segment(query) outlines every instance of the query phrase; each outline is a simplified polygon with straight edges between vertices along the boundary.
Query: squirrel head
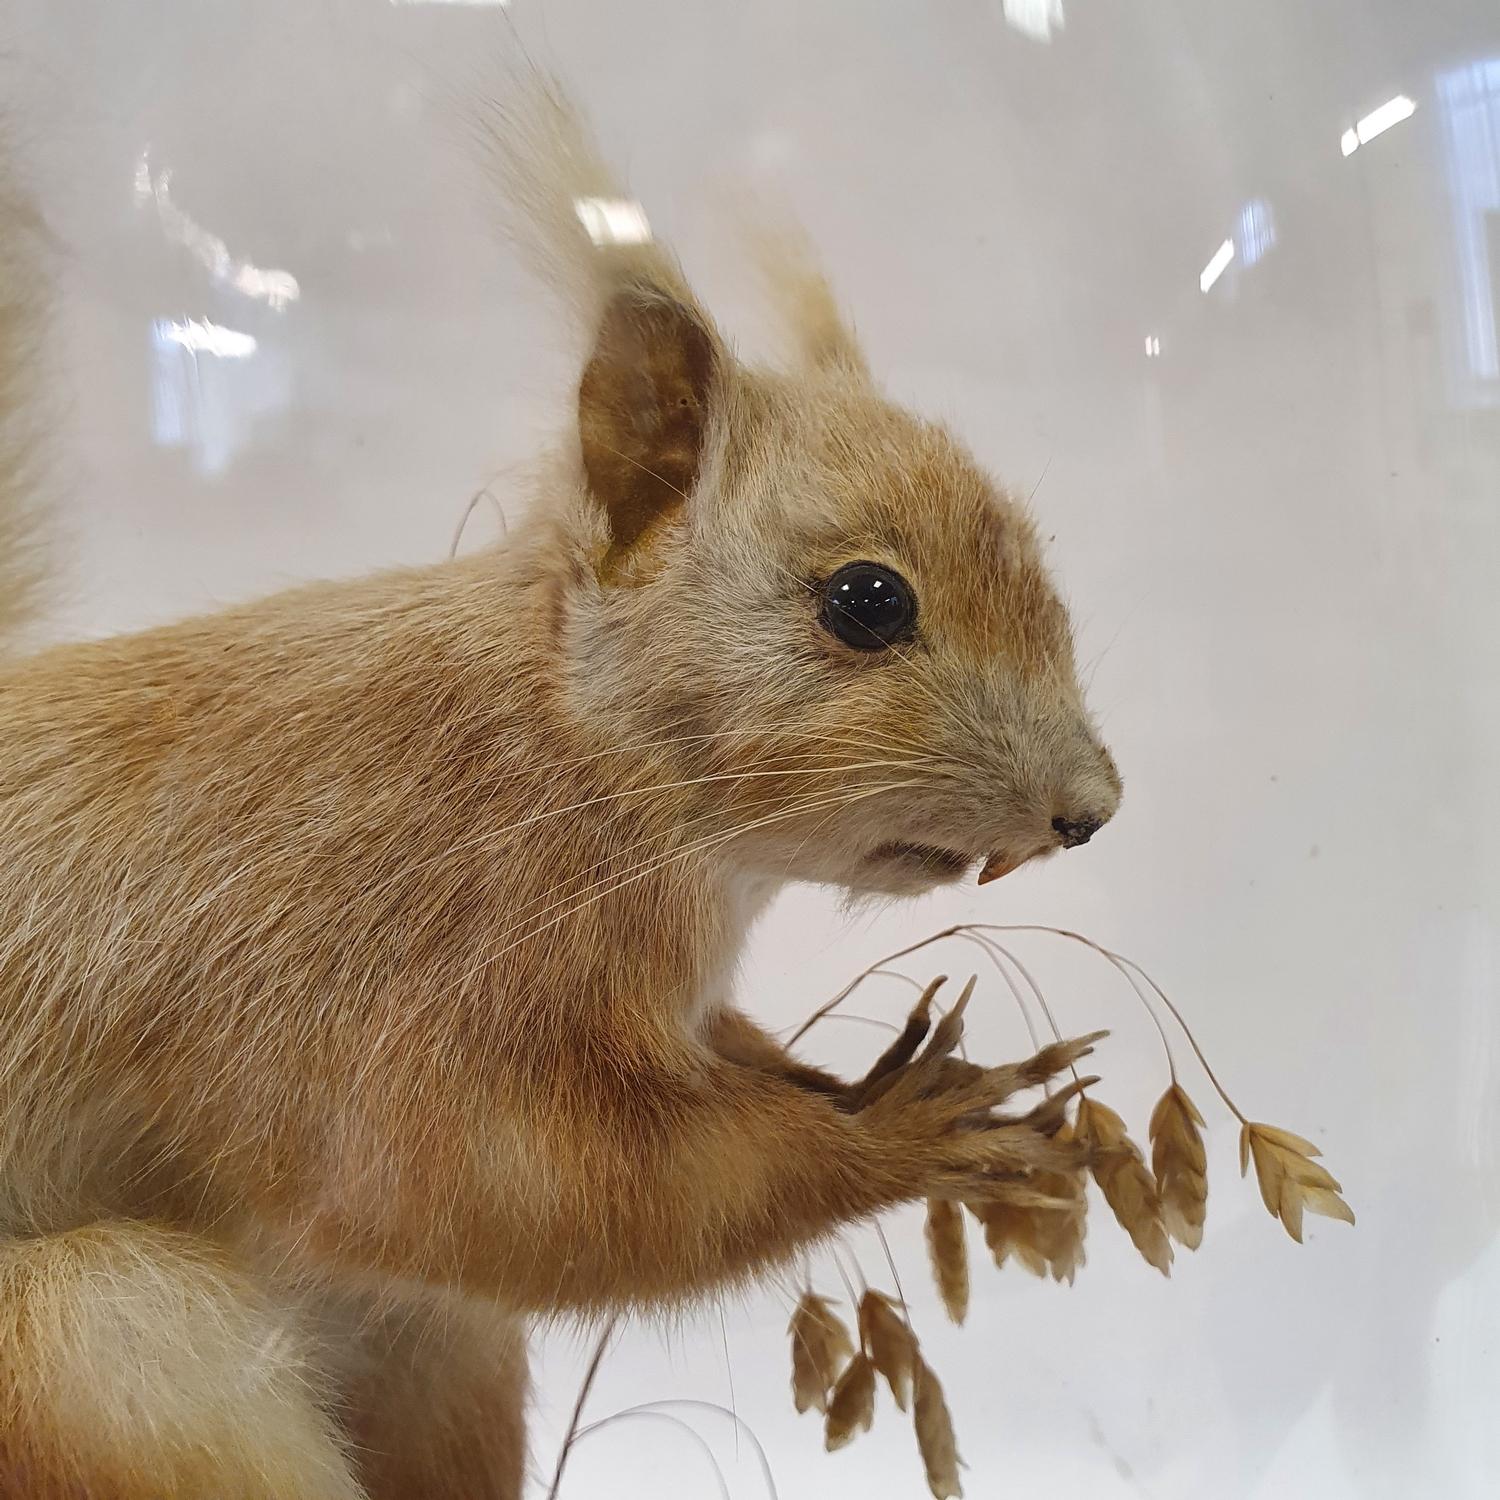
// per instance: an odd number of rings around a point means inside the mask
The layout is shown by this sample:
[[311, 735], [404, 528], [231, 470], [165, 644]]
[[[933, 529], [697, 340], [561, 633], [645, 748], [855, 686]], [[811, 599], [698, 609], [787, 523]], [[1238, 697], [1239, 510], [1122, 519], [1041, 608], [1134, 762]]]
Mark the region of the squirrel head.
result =
[[1122, 783], [1083, 702], [1067, 613], [1045, 566], [1031, 519], [950, 433], [886, 400], [822, 278], [802, 251], [787, 246], [769, 261], [780, 310], [796, 341], [785, 369], [742, 364], [694, 296], [675, 261], [633, 215], [627, 244], [579, 235], [578, 205], [608, 181], [566, 112], [547, 116], [551, 153], [523, 183], [533, 210], [550, 189], [571, 239], [542, 246], [553, 279], [572, 255], [588, 348], [577, 390], [576, 455], [566, 501], [550, 519], [570, 559], [556, 643], [565, 663], [565, 703], [593, 735], [649, 755], [662, 801], [686, 841], [748, 873], [836, 884], [856, 893], [915, 893], [973, 870], [990, 879], [1038, 855], [1085, 842], [1116, 813]]

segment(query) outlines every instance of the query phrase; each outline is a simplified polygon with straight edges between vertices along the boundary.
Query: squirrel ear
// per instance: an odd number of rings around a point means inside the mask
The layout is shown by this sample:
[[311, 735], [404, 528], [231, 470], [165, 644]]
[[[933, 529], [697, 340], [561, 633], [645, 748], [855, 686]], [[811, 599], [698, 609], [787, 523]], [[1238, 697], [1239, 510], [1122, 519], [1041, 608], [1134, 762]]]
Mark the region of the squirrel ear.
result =
[[607, 571], [683, 505], [697, 482], [709, 416], [709, 400], [719, 358], [716, 338], [697, 313], [668, 296], [645, 288], [618, 292], [606, 305], [592, 353], [581, 378], [578, 396], [579, 435], [587, 486], [607, 515], [612, 540], [604, 565]]
[[751, 226], [744, 234], [752, 248], [772, 304], [783, 326], [783, 335], [803, 366], [868, 378], [868, 366], [852, 327], [843, 315], [809, 241], [793, 222], [785, 219], [776, 227]]

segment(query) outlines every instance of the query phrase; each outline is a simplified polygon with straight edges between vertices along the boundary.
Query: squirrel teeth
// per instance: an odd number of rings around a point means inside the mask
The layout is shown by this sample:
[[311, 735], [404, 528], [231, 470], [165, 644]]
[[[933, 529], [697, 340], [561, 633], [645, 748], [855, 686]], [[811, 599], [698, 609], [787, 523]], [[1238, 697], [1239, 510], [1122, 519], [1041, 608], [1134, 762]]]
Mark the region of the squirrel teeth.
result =
[[977, 883], [982, 885], [1009, 874], [1026, 862], [1024, 857], [1016, 857], [997, 853], [990, 855], [978, 874]]

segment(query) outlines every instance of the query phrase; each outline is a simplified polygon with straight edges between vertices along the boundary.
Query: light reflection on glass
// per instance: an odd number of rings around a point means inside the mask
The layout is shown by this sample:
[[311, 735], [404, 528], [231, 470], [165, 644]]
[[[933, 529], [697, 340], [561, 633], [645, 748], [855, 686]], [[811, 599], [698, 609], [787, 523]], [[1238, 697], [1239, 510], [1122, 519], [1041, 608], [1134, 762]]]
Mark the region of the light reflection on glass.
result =
[[1404, 95], [1397, 95], [1356, 122], [1355, 126], [1343, 132], [1340, 140], [1341, 154], [1346, 157], [1395, 125], [1411, 117], [1417, 107], [1415, 101]]
[[1234, 237], [1238, 259], [1247, 268], [1254, 266], [1275, 246], [1277, 237], [1274, 215], [1269, 203], [1262, 199], [1254, 199], [1243, 205], [1238, 216]]
[[207, 353], [217, 357], [232, 358], [244, 358], [254, 353], [258, 343], [253, 335], [228, 328], [207, 320], [188, 319], [183, 321], [157, 320], [153, 326], [155, 340], [176, 344], [191, 353]]
[[1276, 244], [1277, 236], [1274, 215], [1269, 203], [1263, 199], [1254, 199], [1246, 202], [1239, 210], [1232, 235], [1221, 243], [1201, 272], [1199, 279], [1200, 292], [1207, 294], [1220, 279], [1231, 263], [1237, 260], [1247, 269], [1257, 264]]
[[1218, 248], [1200, 274], [1200, 290], [1206, 294], [1219, 279], [1235, 256], [1235, 246], [1232, 240], [1226, 239]]
[[1043, 43], [1050, 42], [1053, 30], [1064, 30], [1065, 24], [1063, 0], [1003, 0], [1003, 13], [1006, 24], [1020, 33]]
[[595, 245], [647, 243], [651, 238], [650, 227], [641, 204], [632, 200], [597, 197], [581, 197], [573, 201], [575, 212]]
[[151, 437], [156, 446], [186, 451], [200, 475], [215, 476], [226, 469], [262, 414], [286, 408], [290, 392], [285, 370], [274, 360], [267, 363], [254, 336], [207, 320], [158, 318], [151, 322]]
[[1500, 61], [1499, 57], [1471, 63], [1439, 74], [1437, 82], [1448, 181], [1454, 215], [1454, 238], [1458, 256], [1461, 297], [1461, 340], [1469, 379], [1490, 388], [1472, 392], [1477, 404], [1500, 405], [1500, 325], [1500, 140]]
[[300, 298], [300, 288], [295, 276], [284, 270], [264, 269], [232, 257], [224, 241], [206, 230], [171, 199], [171, 170], [163, 170], [153, 175], [147, 149], [137, 160], [134, 175], [134, 189], [138, 199], [154, 203], [164, 234], [189, 250], [209, 272], [215, 281], [279, 311]]

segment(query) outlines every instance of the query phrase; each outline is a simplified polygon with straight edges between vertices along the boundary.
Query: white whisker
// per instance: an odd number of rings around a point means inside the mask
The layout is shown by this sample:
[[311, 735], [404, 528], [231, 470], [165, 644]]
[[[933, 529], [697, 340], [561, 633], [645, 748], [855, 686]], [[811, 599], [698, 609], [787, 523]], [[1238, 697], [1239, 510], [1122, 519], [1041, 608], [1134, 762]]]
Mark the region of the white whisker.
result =
[[447, 847], [429, 859], [415, 865], [405, 865], [391, 874], [385, 882], [369, 891], [371, 899], [376, 899], [393, 886], [426, 868], [449, 861], [454, 854], [481, 844], [498, 843], [510, 835], [549, 819], [585, 810], [599, 805], [668, 790], [681, 790], [705, 784], [798, 776], [814, 776], [870, 769], [917, 769], [921, 763], [876, 760], [851, 763], [834, 763], [809, 767], [792, 765], [749, 772], [714, 773], [704, 776], [623, 789], [559, 807], [541, 811], [495, 829], [487, 829]]
[[[672, 864], [742, 836], [757, 829], [829, 805], [825, 800], [817, 800], [808, 805], [797, 805], [690, 845], [655, 862], [646, 861], [646, 867], [613, 884], [601, 881], [607, 888], [569, 907], [563, 912], [480, 960], [477, 966], [464, 975], [461, 983], [466, 983], [506, 953], [566, 920], [578, 911]], [[896, 789], [909, 783], [889, 783], [854, 793], [845, 793], [828, 800], [851, 804], [877, 794]], [[521, 923], [514, 924], [498, 936], [503, 937]]]
[[[793, 816], [823, 807], [830, 801], [841, 806], [840, 799], [852, 793], [846, 788], [833, 791], [815, 791], [792, 803], [784, 803], [782, 798], [774, 795], [750, 805], [776, 807], [777, 811], [753, 822], [716, 833], [688, 847], [686, 853], [707, 847], [722, 839], [738, 837], [742, 833], [779, 818]], [[540, 915], [606, 884], [620, 876], [643, 870], [647, 873], [661, 863], [670, 861], [671, 856], [660, 863], [655, 855], [603, 876], [583, 888], [538, 909], [539, 902], [575, 883], [581, 876], [570, 877], [510, 914], [523, 916], [521, 921], [512, 923], [497, 936], [502, 937], [522, 925], [529, 915]], [[717, 818], [720, 814], [715, 809], [688, 822], [687, 826]], [[608, 864], [605, 859], [583, 872], [583, 878]], [[657, 841], [650, 837], [635, 842], [633, 847]], [[662, 836], [671, 837], [681, 829], [674, 829]], [[860, 795], [864, 789], [857, 789], [853, 795]]]

